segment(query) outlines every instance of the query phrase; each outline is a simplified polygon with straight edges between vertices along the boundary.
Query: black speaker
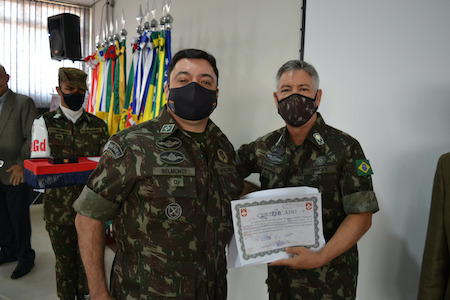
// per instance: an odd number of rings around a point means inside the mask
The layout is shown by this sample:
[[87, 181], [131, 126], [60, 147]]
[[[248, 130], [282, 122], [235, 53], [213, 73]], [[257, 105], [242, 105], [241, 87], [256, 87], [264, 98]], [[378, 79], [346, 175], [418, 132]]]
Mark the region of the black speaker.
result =
[[50, 46], [51, 54], [51, 58], [57, 60], [69, 59], [72, 60], [81, 60], [82, 56], [81, 55], [80, 26], [80, 19], [77, 15], [66, 13], [61, 14], [48, 17], [48, 27]]

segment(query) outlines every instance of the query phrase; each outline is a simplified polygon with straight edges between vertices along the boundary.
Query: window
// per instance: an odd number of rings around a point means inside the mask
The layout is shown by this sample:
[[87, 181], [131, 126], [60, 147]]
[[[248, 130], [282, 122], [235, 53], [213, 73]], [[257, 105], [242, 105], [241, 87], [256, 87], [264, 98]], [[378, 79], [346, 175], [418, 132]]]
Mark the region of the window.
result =
[[73, 62], [69, 60], [58, 61], [51, 59], [47, 23], [47, 17], [63, 13], [71, 13], [80, 16], [80, 25], [81, 51], [83, 56], [88, 56], [89, 49], [90, 8], [57, 3], [23, 0], [0, 0], [0, 40], [2, 44], [0, 48], [0, 62], [5, 68], [10, 77], [9, 88], [15, 92], [27, 95], [34, 99], [37, 107], [49, 107], [52, 94], [56, 93], [55, 87], [58, 83], [58, 68], [63, 67], [75, 67], [88, 72], [88, 67], [82, 62]]

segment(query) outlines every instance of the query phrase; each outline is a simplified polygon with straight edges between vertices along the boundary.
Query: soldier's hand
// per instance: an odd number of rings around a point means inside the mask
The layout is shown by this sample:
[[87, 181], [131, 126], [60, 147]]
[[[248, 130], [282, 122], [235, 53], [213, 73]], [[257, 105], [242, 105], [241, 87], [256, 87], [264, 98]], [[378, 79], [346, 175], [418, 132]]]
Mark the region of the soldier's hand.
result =
[[304, 247], [289, 247], [284, 250], [290, 254], [294, 254], [294, 256], [290, 258], [286, 259], [279, 260], [268, 264], [270, 266], [286, 266], [290, 267], [294, 269], [314, 269], [322, 266], [327, 262], [323, 262], [322, 258], [320, 254], [312, 251]]
[[7, 169], [6, 172], [11, 173], [12, 173], [10, 179], [10, 183], [15, 186], [19, 185], [19, 184], [24, 182], [24, 168], [20, 164], [16, 164]]

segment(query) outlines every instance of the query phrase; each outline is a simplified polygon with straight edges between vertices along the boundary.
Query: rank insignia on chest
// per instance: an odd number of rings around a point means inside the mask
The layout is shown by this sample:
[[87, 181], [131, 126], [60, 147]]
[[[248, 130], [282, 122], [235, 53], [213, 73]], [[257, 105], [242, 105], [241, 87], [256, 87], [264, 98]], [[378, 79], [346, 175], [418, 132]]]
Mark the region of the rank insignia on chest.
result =
[[224, 150], [220, 149], [218, 149], [217, 152], [218, 156], [220, 160], [221, 161], [225, 163], [229, 162], [228, 161], [228, 157]]
[[373, 173], [373, 171], [370, 165], [369, 160], [356, 160], [356, 164], [357, 172], [358, 176], [365, 176], [372, 175]]
[[172, 133], [175, 127], [175, 125], [173, 124], [164, 124], [161, 129], [160, 132], [160, 133], [164, 134], [168, 134]]
[[184, 161], [185, 160], [185, 156], [181, 152], [177, 151], [166, 151], [160, 154], [160, 158], [163, 162], [171, 164], [178, 164]]
[[282, 164], [283, 160], [283, 158], [277, 154], [273, 153], [269, 152], [271, 153], [267, 153], [265, 157], [266, 157], [267, 161], [268, 161], [273, 164], [277, 165]]
[[313, 135], [314, 138], [318, 145], [324, 145], [325, 142], [324, 141], [321, 135], [319, 134], [321, 133], [315, 132]]
[[184, 187], [184, 181], [182, 177], [178, 178], [170, 178], [169, 181], [169, 185], [172, 187]]
[[280, 156], [283, 156], [285, 153], [285, 148], [279, 145], [277, 146], [272, 146], [271, 148], [271, 152]]
[[166, 207], [165, 212], [165, 213], [168, 219], [174, 220], [179, 219], [182, 214], [182, 207], [177, 203], [171, 203]]
[[315, 166], [323, 166], [326, 162], [327, 160], [325, 156], [320, 156], [316, 158], [315, 163], [314, 161]]
[[177, 149], [182, 145], [182, 141], [178, 138], [174, 137], [169, 137], [167, 138], [158, 140], [156, 143], [158, 147], [165, 149]]

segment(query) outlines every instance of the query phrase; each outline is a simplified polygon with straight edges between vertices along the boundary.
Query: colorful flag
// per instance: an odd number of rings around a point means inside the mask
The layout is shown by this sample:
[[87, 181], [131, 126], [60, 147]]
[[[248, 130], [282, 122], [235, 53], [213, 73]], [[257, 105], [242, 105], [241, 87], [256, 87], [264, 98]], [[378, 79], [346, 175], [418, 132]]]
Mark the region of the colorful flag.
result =
[[116, 133], [119, 129], [119, 124], [121, 116], [121, 111], [124, 105], [125, 93], [125, 67], [126, 61], [125, 44], [125, 40], [121, 41], [123, 42], [116, 41], [116, 44], [114, 48], [114, 54], [110, 51], [110, 57], [112, 65], [111, 68], [111, 95], [109, 103], [108, 116], [107, 123], [109, 134], [112, 135]]
[[151, 106], [149, 102], [143, 111], [143, 115], [139, 122], [144, 122], [158, 116], [162, 107], [166, 104], [166, 101], [164, 91], [164, 85], [167, 80], [167, 69], [171, 60], [171, 52], [170, 48], [171, 42], [170, 30], [163, 30], [159, 32], [156, 32], [152, 35], [155, 48], [154, 55], [154, 59], [152, 65], [153, 70], [150, 90], [153, 95], [149, 95], [146, 99], [152, 99]]
[[133, 53], [132, 58], [130, 70], [127, 83], [126, 86], [126, 90], [124, 102], [121, 113], [121, 117], [119, 126], [119, 130], [122, 130], [126, 128], [131, 126], [132, 125], [127, 125], [128, 116], [130, 115], [131, 117], [132, 107], [130, 107], [130, 103], [131, 104], [134, 92], [134, 78], [135, 72], [134, 68], [135, 64], [135, 60], [137, 51], [136, 52], [137, 47], [136, 44], [133, 44], [132, 55]]
[[98, 77], [99, 68], [98, 66], [99, 62], [97, 54], [97, 52], [96, 52], [91, 55], [90, 55], [85, 58], [85, 62], [92, 68], [92, 81], [88, 97], [87, 108], [86, 106], [86, 111], [93, 114], [95, 110], [95, 96], [97, 91]]
[[103, 119], [107, 124], [110, 135], [126, 128], [151, 119], [159, 115], [160, 110], [166, 103], [164, 91], [164, 85], [167, 80], [167, 69], [171, 59], [171, 34], [170, 30], [152, 31], [143, 31], [133, 45], [133, 52], [130, 70], [126, 81], [126, 43], [125, 39], [120, 42], [116, 41], [114, 45], [98, 50], [95, 55], [88, 57], [89, 63], [96, 62], [93, 67], [92, 86], [88, 101], [88, 111]]

